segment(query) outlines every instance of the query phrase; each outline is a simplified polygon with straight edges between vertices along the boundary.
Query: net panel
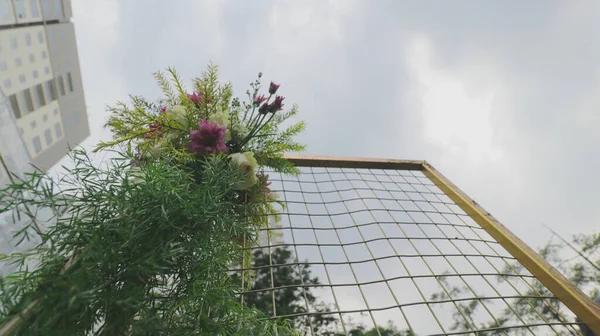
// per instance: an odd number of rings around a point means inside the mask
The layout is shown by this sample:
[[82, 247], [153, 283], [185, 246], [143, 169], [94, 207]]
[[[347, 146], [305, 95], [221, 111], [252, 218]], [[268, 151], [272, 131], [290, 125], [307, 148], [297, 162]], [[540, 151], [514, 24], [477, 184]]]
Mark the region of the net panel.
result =
[[[297, 178], [270, 172], [271, 188], [287, 206], [280, 211], [280, 220], [269, 220], [269, 226], [262, 231], [258, 246], [250, 249], [262, 258], [251, 267], [257, 276], [242, 296], [268, 313], [271, 318], [284, 318], [292, 321], [309, 335], [329, 333], [349, 336], [360, 324], [382, 336], [393, 325], [398, 331], [395, 335], [581, 335], [572, 313], [514, 258], [419, 170], [369, 169], [322, 167], [301, 167], [302, 172]], [[291, 292], [295, 293], [294, 309], [282, 304]]]

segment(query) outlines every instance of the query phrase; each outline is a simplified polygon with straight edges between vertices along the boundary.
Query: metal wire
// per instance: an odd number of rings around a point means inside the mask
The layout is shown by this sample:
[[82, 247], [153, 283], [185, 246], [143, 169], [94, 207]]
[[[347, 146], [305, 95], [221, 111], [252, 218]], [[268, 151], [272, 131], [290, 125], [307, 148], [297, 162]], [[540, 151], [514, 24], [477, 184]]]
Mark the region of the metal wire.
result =
[[[549, 326], [556, 335], [560, 333], [554, 328], [554, 324], [550, 323], [539, 311], [534, 309], [535, 313]], [[544, 303], [560, 317], [563, 322], [567, 320], [561, 313], [554, 308], [551, 304], [544, 300]], [[512, 306], [506, 303], [509, 309], [513, 312], [515, 316], [521, 323], [525, 324], [521, 317], [515, 310]], [[527, 283], [530, 288], [537, 292], [535, 294], [541, 295], [535, 288], [531, 286], [529, 282], [525, 280], [526, 276], [520, 276], [523, 282]], [[570, 330], [570, 334], [580, 334], [578, 330], [574, 329], [572, 324], [568, 325], [573, 329]], [[505, 260], [504, 261], [510, 268], [514, 270], [514, 267]], [[472, 247], [475, 248], [478, 253], [480, 253], [478, 249], [469, 241]], [[492, 288], [496, 288], [486, 279], [484, 280], [489, 283]], [[484, 241], [489, 247], [493, 249], [493, 247], [489, 245], [487, 240]], [[489, 256], [484, 254], [480, 255], [487, 259]], [[527, 301], [528, 305], [532, 308], [534, 308], [529, 301]], [[533, 335], [533, 332], [528, 325], [528, 329]], [[517, 290], [518, 295], [522, 295], [520, 291]], [[475, 265], [471, 265], [477, 269]], [[468, 226], [472, 229], [474, 227]], [[477, 237], [481, 239], [480, 235]], [[534, 279], [536, 277], [529, 277]], [[492, 266], [494, 264], [490, 263]], [[512, 287], [515, 289], [517, 287]], [[463, 234], [459, 232], [459, 234]]]
[[[279, 212], [282, 220], [278, 225], [267, 227], [261, 234], [277, 231], [283, 234], [284, 242], [273, 243], [269, 238], [267, 245], [247, 249], [266, 248], [269, 254], [279, 248], [292, 249], [293, 259], [277, 265], [269, 257], [269, 264], [237, 269], [233, 271], [268, 271], [271, 285], [267, 288], [255, 287], [242, 292], [242, 296], [262, 292], [272, 293], [273, 311], [270, 318], [307, 319], [311, 335], [319, 334], [312, 319], [320, 315], [335, 316], [340, 325], [338, 333], [348, 335], [352, 329], [349, 320], [356, 317], [368, 329], [373, 328], [381, 336], [386, 322], [391, 321], [400, 329], [419, 335], [510, 335], [581, 334], [571, 312], [564, 307], [555, 307], [557, 299], [530, 274], [492, 238], [421, 172], [410, 170], [306, 167], [296, 179], [270, 172], [273, 190], [279, 193], [288, 209]], [[295, 303], [304, 306], [304, 311], [286, 314], [276, 311], [275, 292], [297, 287], [302, 294]], [[275, 283], [276, 269], [285, 267], [294, 268], [301, 274], [306, 271], [320, 279], [322, 283], [307, 282], [301, 275], [300, 284]], [[309, 301], [309, 293], [328, 306], [328, 310], [316, 311]]]

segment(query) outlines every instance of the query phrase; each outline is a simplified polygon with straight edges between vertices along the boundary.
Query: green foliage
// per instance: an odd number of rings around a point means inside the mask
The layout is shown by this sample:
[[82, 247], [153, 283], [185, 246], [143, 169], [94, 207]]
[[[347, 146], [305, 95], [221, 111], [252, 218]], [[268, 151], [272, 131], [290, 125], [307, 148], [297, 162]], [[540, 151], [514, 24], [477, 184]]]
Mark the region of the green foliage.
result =
[[[250, 84], [252, 91], [247, 92], [249, 102], [242, 103], [234, 97], [230, 83], [223, 84], [218, 81], [218, 67], [211, 64], [201, 77], [192, 79], [194, 91], [202, 95], [203, 103], [194, 104], [187, 96], [188, 92], [179, 75], [174, 69], [169, 68], [166, 74], [157, 71], [154, 76], [166, 97], [156, 104], [136, 96], [130, 96], [131, 106], [121, 101], [114, 107], [108, 107], [112, 115], [105, 126], [115, 134], [115, 140], [100, 143], [96, 150], [114, 147], [122, 143], [129, 147], [136, 147], [145, 159], [156, 158], [156, 152], [174, 157], [184, 163], [197, 159], [197, 155], [186, 150], [190, 130], [198, 129], [199, 120], [208, 120], [219, 112], [229, 116], [230, 122], [227, 128], [233, 138], [226, 143], [230, 153], [253, 152], [260, 166], [268, 167], [287, 174], [297, 174], [298, 170], [287, 160], [283, 159], [283, 153], [303, 151], [306, 147], [293, 139], [304, 130], [306, 125], [303, 121], [292, 122], [299, 109], [295, 104], [289, 111], [270, 112], [265, 114], [259, 113], [258, 104], [253, 103], [261, 88], [260, 78]], [[178, 123], [170, 116], [160, 111], [161, 107], [180, 106], [185, 108], [184, 124]], [[157, 136], [149, 125], [159, 124], [162, 132]]]
[[[238, 288], [226, 274], [231, 261], [241, 259], [241, 253], [233, 241], [237, 236], [253, 234], [244, 216], [252, 205], [231, 197], [235, 183], [244, 177], [220, 157], [214, 156], [203, 162], [201, 171], [193, 164], [186, 166], [167, 160], [146, 165], [133, 177], [128, 169], [129, 163], [124, 157], [115, 160], [105, 169], [94, 167], [84, 151], [74, 151], [73, 158], [76, 164], [61, 182], [62, 190], [49, 178], [36, 174], [0, 191], [0, 202], [4, 211], [12, 210], [20, 213], [24, 205], [47, 208], [52, 211], [54, 218], [51, 228], [42, 235], [42, 243], [28, 254], [7, 256], [10, 260], [21, 263], [31, 260], [40, 262], [38, 268], [23, 271], [1, 279], [0, 325], [20, 314], [33, 300], [37, 303], [25, 321], [15, 330], [15, 334], [40, 335], [83, 335], [92, 332], [99, 335], [225, 335], [269, 334], [277, 328], [282, 334], [291, 333], [291, 329], [261, 320], [262, 314], [243, 305], [237, 296]], [[30, 197], [15, 198], [15, 192], [26, 190]], [[68, 259], [73, 258], [69, 267], [62, 269]]]
[[[305, 128], [302, 122], [280, 131], [281, 124], [297, 113], [295, 107], [289, 112], [278, 112], [281, 104], [276, 101], [257, 113], [258, 103], [253, 101], [260, 87], [260, 79], [251, 84], [254, 91], [250, 103], [241, 104], [233, 95], [231, 85], [219, 83], [217, 67], [211, 64], [200, 77], [192, 80], [193, 94], [189, 93], [178, 73], [173, 69], [154, 75], [165, 96], [156, 103], [131, 94], [131, 105], [121, 102], [110, 108], [111, 116], [105, 126], [113, 132], [114, 140], [98, 144], [96, 151], [117, 148], [116, 157], [103, 168], [94, 167], [85, 151], [75, 150], [72, 156], [74, 166], [57, 182], [42, 174], [32, 174], [0, 191], [0, 212], [10, 212], [27, 219], [15, 239], [29, 239], [34, 232], [42, 242], [26, 253], [0, 257], [0, 261], [17, 263], [21, 268], [18, 272], [0, 279], [0, 326], [11, 324], [11, 334], [42, 335], [287, 335], [296, 333], [286, 321], [271, 321], [261, 311], [241, 303], [239, 282], [231, 278], [228, 269], [237, 264], [248, 267], [253, 256], [239, 247], [255, 243], [258, 228], [266, 224], [268, 217], [276, 214], [275, 205], [284, 206], [270, 191], [264, 166], [273, 167], [277, 172], [296, 173], [296, 168], [283, 158], [283, 153], [305, 148], [291, 139]], [[34, 209], [48, 210], [52, 215], [47, 231], [40, 230]], [[246, 272], [240, 276], [248, 280], [250, 275]]]

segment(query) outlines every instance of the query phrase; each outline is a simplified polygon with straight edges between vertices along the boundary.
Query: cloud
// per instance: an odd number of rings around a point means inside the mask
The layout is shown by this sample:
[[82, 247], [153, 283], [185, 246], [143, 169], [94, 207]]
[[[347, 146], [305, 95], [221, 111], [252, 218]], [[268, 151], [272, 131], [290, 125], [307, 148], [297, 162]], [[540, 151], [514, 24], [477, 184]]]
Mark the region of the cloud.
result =
[[198, 75], [211, 60], [222, 67], [222, 78], [233, 82], [236, 95], [241, 96], [259, 71], [264, 71], [265, 79], [279, 82], [287, 103], [298, 102], [302, 119], [306, 120], [309, 128], [299, 139], [308, 144], [307, 154], [428, 160], [529, 244], [539, 247], [550, 235], [541, 229], [544, 222], [563, 235], [598, 230], [597, 192], [600, 188], [598, 151], [600, 119], [600, 64], [600, 23], [597, 19], [600, 4], [589, 2], [534, 1], [521, 3], [461, 1], [439, 2], [433, 7], [420, 2], [380, 1], [264, 1], [242, 2], [184, 0], [173, 3], [155, 0], [140, 2], [75, 0], [73, 6], [88, 109], [93, 134], [87, 144], [110, 135], [98, 127], [106, 116], [104, 106], [126, 98], [130, 92], [153, 99], [160, 94], [150, 74], [173, 65], [186, 77]]
[[493, 162], [501, 160], [502, 155], [499, 148], [495, 148], [493, 143], [494, 131], [491, 124], [490, 115], [494, 98], [494, 92], [480, 92], [473, 97], [467, 92], [464, 84], [460, 80], [431, 67], [432, 46], [426, 38], [416, 37], [409, 43], [408, 60], [411, 68], [415, 71], [418, 84], [418, 95], [421, 100], [423, 117], [425, 125], [424, 136], [426, 141], [430, 141], [443, 148], [447, 156], [466, 156], [469, 162], [485, 159]]
[[[307, 121], [310, 128], [301, 136], [310, 154], [427, 159], [503, 220], [520, 228], [518, 233], [535, 245], [541, 243], [528, 228], [538, 229], [543, 221], [561, 231], [563, 221], [575, 221], [577, 230], [587, 230], [597, 220], [590, 195], [598, 184], [571, 172], [565, 163], [585, 161], [590, 173], [599, 163], [587, 154], [595, 148], [598, 100], [595, 93], [598, 86], [598, 25], [592, 13], [598, 12], [598, 4], [568, 4], [552, 1], [540, 6], [532, 3], [520, 4], [518, 10], [510, 3], [482, 3], [462, 1], [430, 7], [417, 3], [395, 2], [324, 1], [290, 2], [261, 1], [232, 5], [225, 1], [182, 1], [176, 6], [155, 0], [143, 3], [108, 1], [90, 3], [74, 0], [74, 11], [86, 96], [93, 132], [88, 144], [109, 135], [97, 127], [106, 117], [104, 107], [133, 93], [152, 98], [160, 95], [150, 73], [174, 65], [185, 77], [199, 74], [210, 60], [222, 66], [222, 77], [232, 81], [237, 95], [242, 95], [247, 84], [262, 70], [266, 79], [280, 82], [288, 101], [300, 103], [301, 117]], [[539, 215], [549, 203], [562, 214]], [[563, 196], [579, 200], [565, 202]]]

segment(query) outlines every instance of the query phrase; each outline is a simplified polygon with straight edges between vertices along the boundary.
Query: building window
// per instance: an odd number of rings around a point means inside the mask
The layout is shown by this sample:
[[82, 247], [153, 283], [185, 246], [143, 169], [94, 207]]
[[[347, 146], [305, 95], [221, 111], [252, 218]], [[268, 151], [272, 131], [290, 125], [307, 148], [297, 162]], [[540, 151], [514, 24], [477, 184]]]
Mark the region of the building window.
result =
[[53, 141], [53, 139], [51, 129], [50, 130], [49, 128], [44, 131], [44, 135], [46, 143], [46, 145], [51, 145]]
[[43, 116], [43, 122], [47, 122], [48, 120], [48, 116], [49, 115], [45, 114]]
[[12, 20], [12, 10], [10, 6], [10, 1], [6, 0], [0, 0], [0, 22], [5, 21]]
[[35, 63], [35, 56], [34, 54], [30, 54], [29, 57], [29, 61], [33, 63], [34, 61]]
[[61, 125], [59, 122], [55, 124], [55, 134], [57, 139], [62, 137], [62, 130]]
[[25, 1], [23, 0], [15, 0], [14, 3], [15, 7], [15, 11], [17, 15], [18, 16], [16, 17], [21, 19], [25, 17]]
[[40, 14], [37, 2], [39, 1], [35, 0], [30, 0], [29, 3], [30, 10], [31, 12], [31, 16], [34, 18], [36, 18], [40, 16]]
[[31, 46], [32, 44], [31, 34], [29, 33], [25, 33], [25, 42], [26, 46]]
[[46, 83], [46, 92], [49, 94], [46, 96], [50, 97], [51, 101], [57, 100], [56, 86], [53, 80], [48, 80]]
[[21, 114], [19, 104], [17, 98], [18, 97], [14, 94], [10, 96], [9, 97], [9, 102], [14, 115], [15, 115], [16, 118], [19, 119], [21, 118]]
[[18, 67], [22, 66], [22, 61], [20, 57], [16, 57], [15, 59], [15, 63], [16, 67]]
[[61, 95], [61, 96], [65, 96], [66, 92], [64, 82], [63, 77], [62, 75], [57, 78], [59, 91]]
[[35, 69], [32, 73], [34, 79], [37, 79], [39, 76], [37, 69], [36, 71]]
[[40, 107], [46, 105], [46, 101], [42, 84], [38, 84], [35, 89], [36, 95], [36, 101]]
[[60, 17], [64, 16], [63, 11], [62, 0], [54, 0], [54, 15], [60, 16]]
[[80, 120], [79, 119], [79, 115], [80, 114], [76, 113], [68, 117], [65, 122], [65, 129], [68, 130], [72, 129], [79, 124]]
[[41, 0], [42, 15], [45, 17], [47, 17], [51, 15], [50, 0]]
[[28, 113], [30, 113], [34, 111], [34, 106], [30, 88], [25, 90], [21, 91], [22, 96], [25, 103], [26, 108]]
[[47, 52], [46, 51], [42, 51], [42, 55], [41, 53], [42, 57], [42, 59], [47, 59]]
[[38, 41], [40, 44], [44, 43], [44, 33], [43, 31], [39, 31], [38, 34]]
[[18, 48], [18, 41], [17, 37], [13, 35], [13, 36], [10, 37], [10, 41], [11, 47], [13, 50]]
[[12, 86], [11, 80], [9, 79], [5, 79], [3, 84], [4, 84], [5, 89], [10, 89]]
[[39, 136], [35, 136], [32, 141], [35, 152], [37, 153], [41, 152], [42, 147], [41, 146], [41, 142]]
[[45, 73], [46, 74], [50, 74], [50, 69], [47, 65], [44, 69]]
[[36, 128], [37, 126], [37, 124], [35, 120], [30, 122], [30, 126], [32, 130]]
[[74, 91], [72, 77], [70, 72], [68, 73], [67, 74], [67, 84], [70, 92], [72, 92]]
[[6, 61], [5, 61], [2, 59], [0, 59], [0, 71], [5, 71], [7, 70], [7, 66]]
[[26, 81], [25, 75], [24, 74], [20, 74], [22, 75], [19, 75], [19, 82], [22, 84], [24, 84]]

